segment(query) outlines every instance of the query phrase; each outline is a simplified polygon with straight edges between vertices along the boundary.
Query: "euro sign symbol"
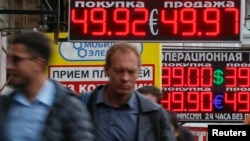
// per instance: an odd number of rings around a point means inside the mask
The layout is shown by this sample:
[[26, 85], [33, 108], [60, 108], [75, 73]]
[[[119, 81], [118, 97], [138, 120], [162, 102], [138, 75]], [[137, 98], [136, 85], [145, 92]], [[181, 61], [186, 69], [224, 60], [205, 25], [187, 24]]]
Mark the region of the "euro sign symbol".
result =
[[222, 109], [223, 108], [222, 103], [223, 95], [218, 95], [214, 98], [213, 103], [216, 109]]
[[150, 30], [153, 35], [158, 35], [158, 29], [154, 27], [157, 26], [158, 22], [158, 18], [155, 18], [153, 17], [158, 15], [158, 9], [153, 9], [150, 14], [149, 23]]
[[219, 69], [218, 68], [215, 72], [214, 70], [214, 78], [213, 82], [218, 85], [221, 85], [222, 84], [224, 80], [223, 75], [223, 71]]

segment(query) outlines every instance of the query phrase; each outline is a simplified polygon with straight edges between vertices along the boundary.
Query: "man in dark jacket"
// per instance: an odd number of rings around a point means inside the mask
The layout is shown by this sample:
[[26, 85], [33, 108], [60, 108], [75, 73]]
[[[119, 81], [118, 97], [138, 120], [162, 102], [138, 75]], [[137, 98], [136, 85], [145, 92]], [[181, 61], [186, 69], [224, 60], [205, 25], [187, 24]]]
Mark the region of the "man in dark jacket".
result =
[[8, 71], [12, 77], [11, 84], [16, 90], [10, 94], [7, 94], [0, 96], [0, 140], [3, 141], [93, 141], [95, 140], [93, 123], [85, 106], [74, 96], [74, 92], [64, 87], [55, 81], [46, 78], [45, 73], [52, 49], [51, 43], [47, 37], [43, 34], [38, 32], [27, 32], [16, 36], [12, 42], [10, 55], [8, 59]]
[[104, 66], [105, 74], [109, 77], [109, 81], [107, 85], [102, 85], [98, 87], [90, 94], [83, 94], [82, 97], [83, 101], [85, 100], [90, 113], [94, 121], [94, 124], [97, 130], [96, 134], [97, 136], [97, 141], [174, 141], [175, 139], [170, 127], [170, 122], [166, 113], [160, 106], [150, 101], [135, 91], [134, 88], [140, 69], [141, 62], [140, 55], [137, 50], [133, 45], [122, 42], [111, 46], [107, 52], [106, 57], [106, 62]]

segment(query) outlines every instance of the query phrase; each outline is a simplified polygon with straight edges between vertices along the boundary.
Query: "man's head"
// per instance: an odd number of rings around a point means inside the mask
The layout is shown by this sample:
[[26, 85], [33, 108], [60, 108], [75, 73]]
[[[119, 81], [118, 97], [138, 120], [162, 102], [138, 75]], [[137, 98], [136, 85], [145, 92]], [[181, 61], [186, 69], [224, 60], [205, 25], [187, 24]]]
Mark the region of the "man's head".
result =
[[131, 44], [123, 42], [121, 42], [111, 46], [107, 52], [106, 57], [106, 62], [104, 67], [105, 71], [105, 73], [109, 78], [109, 84], [108, 86], [112, 93], [122, 95], [130, 95], [133, 90], [139, 73], [141, 62], [140, 54], [138, 52], [136, 48]]
[[23, 87], [35, 81], [39, 76], [44, 75], [44, 71], [45, 71], [49, 60], [51, 55], [51, 51], [52, 49], [50, 39], [43, 34], [44, 33], [34, 32], [26, 32], [18, 35], [13, 39], [10, 45], [10, 54], [8, 60], [8, 66], [7, 66], [12, 77], [11, 84], [14, 86], [19, 87]]
[[138, 93], [139, 92], [148, 98], [150, 101], [160, 104], [161, 98], [162, 98], [162, 94], [160, 89], [154, 86], [151, 86], [147, 85], [149, 86], [144, 86], [137, 89]]

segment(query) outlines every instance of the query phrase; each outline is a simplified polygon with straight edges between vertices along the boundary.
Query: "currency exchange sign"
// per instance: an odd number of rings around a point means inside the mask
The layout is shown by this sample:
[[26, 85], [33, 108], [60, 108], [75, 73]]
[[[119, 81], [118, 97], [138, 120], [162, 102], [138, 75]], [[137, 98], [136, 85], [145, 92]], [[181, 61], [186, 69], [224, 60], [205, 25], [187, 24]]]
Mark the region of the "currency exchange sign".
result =
[[250, 112], [250, 50], [237, 49], [203, 50], [194, 49], [192, 50], [179, 50], [163, 49], [162, 60], [162, 85], [164, 96], [162, 100], [162, 104], [164, 108], [171, 110], [177, 113], [178, 118], [182, 121], [211, 121], [230, 122], [232, 121], [241, 123]]
[[81, 41], [113, 41], [126, 40], [136, 42], [177, 42], [181, 41], [200, 42], [214, 41], [233, 42], [240, 42], [241, 32], [240, 26], [241, 24], [241, 0], [178, 0], [180, 1], [172, 0], [157, 0], [157, 2], [152, 0], [132, 0], [128, 1], [120, 0], [70, 0], [69, 13], [69, 40], [74, 42]]

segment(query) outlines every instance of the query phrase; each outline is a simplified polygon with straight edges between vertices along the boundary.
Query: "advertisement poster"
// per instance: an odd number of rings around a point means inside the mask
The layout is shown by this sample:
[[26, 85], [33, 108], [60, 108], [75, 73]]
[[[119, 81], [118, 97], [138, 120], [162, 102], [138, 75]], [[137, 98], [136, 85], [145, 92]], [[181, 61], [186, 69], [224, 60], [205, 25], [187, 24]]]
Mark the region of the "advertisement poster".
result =
[[[64, 42], [53, 43], [54, 48], [51, 60], [49, 64], [47, 74], [49, 78], [56, 80], [61, 83], [65, 86], [73, 90], [78, 93], [80, 93], [93, 90], [96, 86], [107, 83], [108, 79], [104, 72], [103, 65], [105, 62], [105, 57], [106, 53], [110, 46], [116, 42], [69, 42]], [[132, 44], [136, 46], [141, 55], [142, 61], [142, 67], [141, 67], [135, 88], [138, 88], [145, 85], [154, 85], [158, 87], [162, 86], [160, 78], [161, 74], [161, 62], [160, 43], [141, 43], [137, 42]], [[61, 33], [58, 38], [67, 38], [67, 33]], [[54, 34], [52, 33], [47, 35], [54, 41]]]

